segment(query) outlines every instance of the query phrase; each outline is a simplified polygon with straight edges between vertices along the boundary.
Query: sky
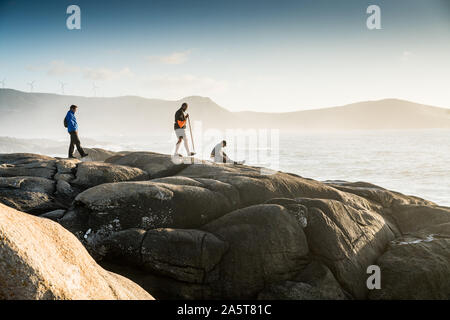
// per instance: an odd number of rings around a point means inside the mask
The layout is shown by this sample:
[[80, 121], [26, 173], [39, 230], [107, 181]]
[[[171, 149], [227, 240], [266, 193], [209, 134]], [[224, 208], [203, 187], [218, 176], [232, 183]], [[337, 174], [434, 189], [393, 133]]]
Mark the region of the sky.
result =
[[[46, 92], [88, 96], [111, 96], [134, 95], [150, 98], [176, 100], [192, 95], [207, 96], [230, 111], [244, 111], [281, 112], [335, 106], [361, 101], [396, 98], [443, 107], [450, 107], [450, 0], [391, 0], [387, 1], [261, 0], [202, 0], [126, 1], [108, 0], [64, 1], [0, 0], [0, 78], [6, 87], [30, 92], [32, 80], [34, 92]], [[66, 12], [68, 5], [78, 5], [81, 10], [81, 30], [69, 30], [65, 23], [69, 16]], [[381, 11], [381, 29], [368, 30], [366, 21], [370, 15], [366, 12], [368, 5], [378, 5]]]

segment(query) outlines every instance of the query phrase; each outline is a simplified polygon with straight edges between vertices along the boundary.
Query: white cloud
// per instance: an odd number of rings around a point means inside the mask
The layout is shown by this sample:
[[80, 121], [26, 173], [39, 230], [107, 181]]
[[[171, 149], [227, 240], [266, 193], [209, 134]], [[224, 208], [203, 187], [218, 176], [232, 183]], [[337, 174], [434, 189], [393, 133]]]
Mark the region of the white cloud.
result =
[[64, 75], [72, 73], [80, 72], [80, 68], [76, 66], [72, 66], [68, 64], [61, 60], [55, 60], [50, 63], [50, 66], [47, 72], [48, 75], [55, 76]]
[[165, 64], [176, 65], [185, 63], [187, 61], [190, 54], [191, 50], [186, 50], [188, 51], [178, 52], [174, 52], [170, 54], [162, 56], [150, 56], [146, 59], [151, 62], [159, 62]]
[[126, 77], [131, 77], [134, 75], [128, 67], [127, 67], [117, 71], [115, 71], [111, 69], [105, 68], [84, 68], [83, 71], [83, 76], [85, 79], [96, 80], [111, 80], [120, 79]]
[[188, 74], [183, 75], [178, 75], [174, 76], [166, 75], [162, 75], [142, 78], [142, 83], [156, 96], [170, 98], [179, 98], [180, 96], [197, 95], [207, 95], [209, 96], [222, 93], [228, 90], [228, 83], [224, 81], [220, 81], [209, 77], [199, 76]]

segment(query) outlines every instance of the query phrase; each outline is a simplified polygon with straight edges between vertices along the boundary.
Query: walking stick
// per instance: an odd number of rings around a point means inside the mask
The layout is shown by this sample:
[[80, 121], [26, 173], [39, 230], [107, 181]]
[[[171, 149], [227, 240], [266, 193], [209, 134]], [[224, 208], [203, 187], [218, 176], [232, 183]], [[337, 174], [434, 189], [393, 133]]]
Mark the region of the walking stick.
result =
[[190, 117], [188, 117], [188, 121], [190, 132], [192, 144], [194, 154], [195, 153], [195, 149], [193, 137], [192, 133], [192, 129], [190, 121]]

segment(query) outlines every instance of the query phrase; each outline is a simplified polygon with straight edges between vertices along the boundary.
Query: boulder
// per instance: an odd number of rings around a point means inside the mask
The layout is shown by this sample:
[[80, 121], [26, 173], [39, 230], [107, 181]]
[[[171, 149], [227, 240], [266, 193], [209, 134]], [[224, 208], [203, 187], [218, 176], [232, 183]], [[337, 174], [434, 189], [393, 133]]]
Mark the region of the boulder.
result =
[[402, 194], [398, 192], [388, 190], [378, 186], [369, 183], [363, 182], [343, 182], [339, 183], [329, 183], [334, 187], [342, 191], [355, 194], [375, 202], [386, 208], [394, 207], [400, 205], [412, 204], [419, 205], [435, 205], [433, 202], [426, 200], [413, 196], [407, 196]]
[[205, 281], [211, 289], [211, 298], [232, 299], [249, 299], [256, 298], [266, 285], [291, 278], [302, 269], [308, 261], [308, 246], [305, 235], [299, 222], [287, 209], [278, 205], [255, 205], [229, 213], [201, 228], [213, 234], [218, 238], [228, 244], [229, 248], [213, 271], [208, 273]]
[[75, 232], [80, 231], [85, 231], [90, 228], [95, 232], [105, 230], [119, 231], [131, 228], [139, 228], [147, 230], [158, 228], [191, 228], [198, 227], [221, 216], [222, 215], [235, 209], [238, 197], [238, 193], [229, 186], [223, 183], [201, 182], [201, 186], [185, 185], [178, 185], [148, 181], [140, 182], [127, 182], [103, 184], [89, 189], [79, 194], [75, 199], [74, 208], [70, 217], [65, 217], [60, 221], [63, 225], [72, 224], [71, 220], [82, 220], [77, 216], [79, 211], [89, 216], [89, 224], [85, 226], [83, 230], [70, 230]]
[[77, 165], [81, 162], [77, 159], [60, 159], [56, 162], [56, 166], [58, 174], [72, 174], [75, 172]]
[[404, 234], [409, 233], [413, 233], [439, 225], [446, 224], [450, 224], [450, 208], [446, 207], [415, 205], [402, 205], [396, 207], [391, 213], [400, 230]]
[[[88, 155], [87, 157], [83, 158], [83, 161], [103, 161], [116, 155], [121, 155], [124, 153], [119, 153], [107, 150], [100, 148], [83, 148], [84, 150]], [[76, 150], [74, 154], [75, 157], [79, 158], [81, 157], [77, 150]]]
[[25, 154], [19, 153], [17, 154], [0, 154], [0, 177], [32, 176], [36, 177], [40, 177], [50, 179], [53, 177], [56, 172], [55, 159], [50, 157], [32, 154]]
[[411, 236], [400, 238], [391, 243], [386, 252], [377, 260], [376, 264], [380, 267], [381, 273], [381, 289], [370, 290], [369, 299], [379, 299], [396, 300], [400, 299], [429, 300], [434, 300], [439, 299], [446, 300], [450, 299], [450, 237], [436, 238], [432, 235], [424, 237], [411, 235]]
[[69, 183], [64, 180], [58, 180], [56, 185], [57, 195], [62, 197], [71, 198], [75, 197], [75, 192]]
[[0, 204], [0, 260], [0, 299], [153, 299], [150, 295], [137, 285], [124, 277], [107, 271], [100, 267], [89, 255], [85, 249], [73, 235], [58, 224], [48, 219], [31, 216]]
[[308, 208], [308, 223], [305, 231], [310, 249], [312, 254], [322, 260], [333, 273], [344, 289], [357, 299], [365, 299], [367, 295], [366, 278], [367, 280], [367, 266], [374, 264], [376, 260], [384, 251], [389, 242], [395, 238], [392, 228], [381, 215], [374, 211], [358, 209], [336, 200], [314, 199], [298, 198], [297, 201]]
[[293, 174], [289, 174], [281, 172], [276, 172], [272, 174], [261, 174], [261, 168], [245, 166], [198, 164], [188, 165], [184, 170], [177, 173], [177, 176], [182, 176], [196, 179], [201, 178], [205, 178], [214, 180], [229, 184], [239, 191], [241, 206], [242, 207], [263, 203], [273, 198], [286, 198], [307, 197], [338, 200], [358, 208], [378, 210], [382, 208], [359, 196], [349, 193], [342, 192], [332, 187], [311, 179], [307, 179]]
[[258, 299], [267, 300], [343, 300], [348, 298], [338, 283], [329, 269], [322, 263], [318, 261], [313, 261], [292, 280], [285, 281], [280, 283], [270, 285], [266, 288], [258, 295]]
[[148, 179], [148, 174], [140, 169], [100, 162], [83, 162], [78, 165], [76, 175], [76, 179], [70, 183], [87, 188], [101, 184], [125, 181], [139, 181]]
[[40, 177], [32, 177], [21, 176], [17, 177], [0, 177], [0, 202], [16, 209], [30, 213], [40, 213], [55, 209], [60, 208], [60, 205], [54, 202], [53, 194], [55, 190], [55, 182], [49, 179]]
[[168, 155], [151, 152], [134, 152], [124, 155], [114, 156], [110, 158], [105, 160], [106, 163], [110, 163], [118, 165], [123, 165], [132, 167], [139, 168], [147, 172], [150, 176], [150, 178], [157, 178], [174, 175], [175, 174], [186, 166], [185, 164], [172, 161], [172, 157]]
[[51, 220], [56, 221], [64, 215], [65, 211], [64, 209], [59, 209], [57, 210], [51, 211], [40, 215], [40, 217], [45, 218], [47, 218]]
[[204, 283], [206, 274], [212, 270], [220, 261], [228, 246], [226, 243], [220, 240], [210, 233], [198, 230], [174, 229], [157, 229], [148, 231], [142, 243], [142, 248], [141, 252], [142, 256], [144, 269], [148, 270], [155, 273], [170, 277], [180, 281], [200, 284]]

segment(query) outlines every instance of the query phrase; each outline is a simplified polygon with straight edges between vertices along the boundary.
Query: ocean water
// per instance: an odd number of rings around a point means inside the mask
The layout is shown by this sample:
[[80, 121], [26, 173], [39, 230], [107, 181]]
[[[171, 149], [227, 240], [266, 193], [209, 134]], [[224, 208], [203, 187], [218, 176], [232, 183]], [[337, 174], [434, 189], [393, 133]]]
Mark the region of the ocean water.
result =
[[365, 181], [406, 194], [418, 196], [445, 206], [450, 206], [450, 130], [422, 130], [418, 131], [368, 131], [362, 132], [298, 135], [280, 138], [280, 166], [281, 170], [295, 173], [305, 177], [321, 180]]
[[[240, 137], [228, 137], [228, 155], [236, 160], [246, 159], [248, 164], [263, 166], [270, 166], [277, 162], [273, 168], [322, 181], [328, 180], [363, 181], [406, 194], [418, 196], [445, 206], [450, 206], [450, 130], [431, 129], [433, 130], [371, 131], [295, 133], [280, 133], [277, 142], [271, 143], [259, 143], [255, 146], [248, 141], [243, 144], [235, 141]], [[135, 137], [132, 144], [127, 137], [115, 140], [121, 145], [107, 145], [102, 147], [119, 150], [148, 150], [172, 154], [175, 136], [167, 136]], [[197, 149], [200, 158], [207, 159], [213, 146], [220, 139], [208, 138], [196, 139]], [[180, 151], [185, 152], [182, 146]], [[275, 151], [270, 155], [266, 154]]]

